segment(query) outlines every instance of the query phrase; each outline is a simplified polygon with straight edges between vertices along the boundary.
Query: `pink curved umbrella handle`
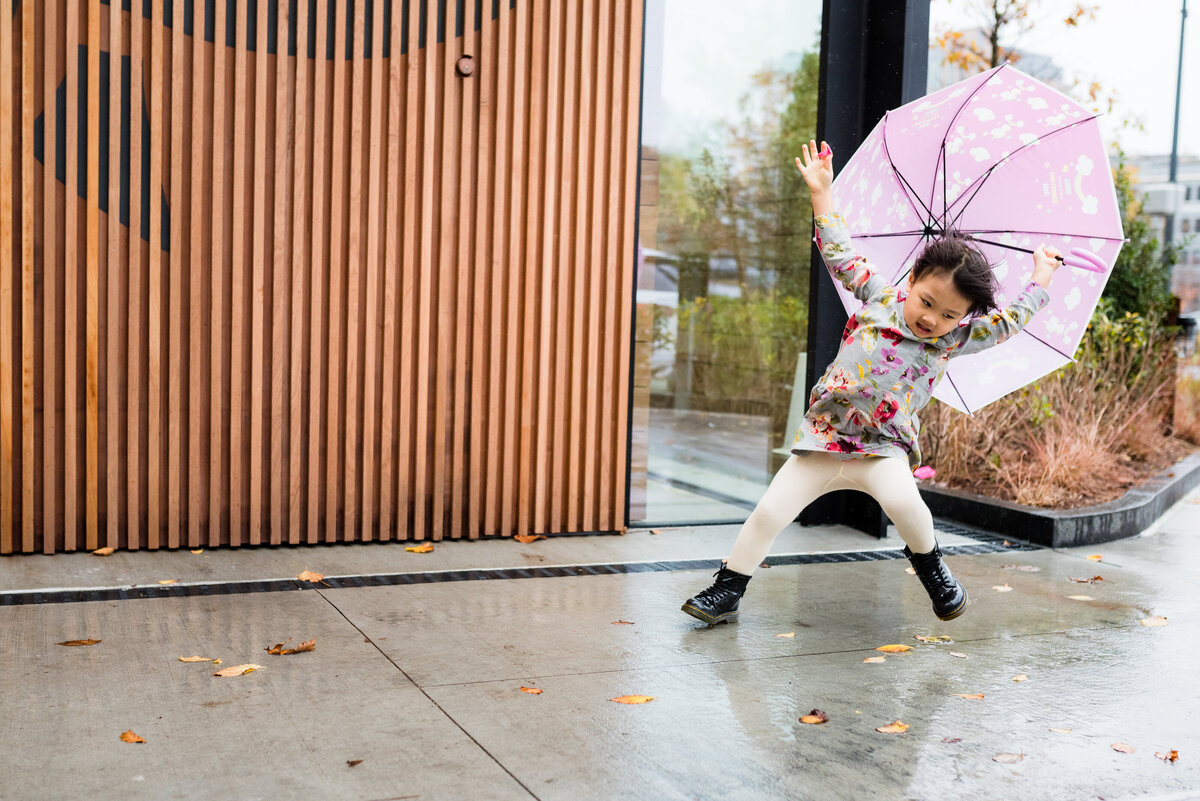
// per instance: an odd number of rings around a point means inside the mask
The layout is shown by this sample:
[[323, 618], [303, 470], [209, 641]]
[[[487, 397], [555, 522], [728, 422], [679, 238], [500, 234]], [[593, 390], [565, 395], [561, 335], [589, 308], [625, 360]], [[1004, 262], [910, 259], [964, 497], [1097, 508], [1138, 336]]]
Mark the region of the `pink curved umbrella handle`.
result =
[[832, 155], [832, 151], [826, 143], [824, 148], [818, 153], [818, 157], [822, 159], [830, 157]]
[[1072, 248], [1068, 257], [1057, 257], [1065, 265], [1070, 267], [1098, 273], [1108, 272], [1108, 265], [1097, 256], [1089, 251], [1081, 248]]

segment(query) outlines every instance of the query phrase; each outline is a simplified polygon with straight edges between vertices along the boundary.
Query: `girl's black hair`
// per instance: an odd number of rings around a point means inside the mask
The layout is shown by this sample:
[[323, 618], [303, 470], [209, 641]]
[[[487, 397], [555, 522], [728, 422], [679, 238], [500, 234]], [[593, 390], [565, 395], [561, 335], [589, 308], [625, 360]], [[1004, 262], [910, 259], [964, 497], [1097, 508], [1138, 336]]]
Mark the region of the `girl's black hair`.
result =
[[995, 295], [998, 285], [991, 266], [984, 255], [972, 242], [970, 238], [953, 231], [947, 231], [940, 237], [930, 242], [918, 257], [911, 270], [912, 280], [917, 281], [926, 276], [946, 273], [951, 275], [956, 290], [969, 301], [968, 316], [978, 316], [996, 307]]

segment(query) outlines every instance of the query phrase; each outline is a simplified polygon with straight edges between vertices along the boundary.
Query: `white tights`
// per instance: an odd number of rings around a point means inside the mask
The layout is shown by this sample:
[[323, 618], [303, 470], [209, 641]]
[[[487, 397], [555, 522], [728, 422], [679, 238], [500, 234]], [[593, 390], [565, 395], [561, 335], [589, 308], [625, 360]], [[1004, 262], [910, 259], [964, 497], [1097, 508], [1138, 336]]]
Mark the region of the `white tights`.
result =
[[813, 451], [801, 455], [793, 454], [777, 473], [760, 501], [741, 529], [728, 560], [728, 569], [749, 576], [766, 556], [776, 536], [818, 497], [831, 491], [849, 489], [865, 492], [873, 496], [896, 526], [900, 535], [913, 553], [927, 553], [935, 547], [932, 515], [920, 496], [906, 459], [899, 457], [868, 457], [840, 459], [833, 454]]

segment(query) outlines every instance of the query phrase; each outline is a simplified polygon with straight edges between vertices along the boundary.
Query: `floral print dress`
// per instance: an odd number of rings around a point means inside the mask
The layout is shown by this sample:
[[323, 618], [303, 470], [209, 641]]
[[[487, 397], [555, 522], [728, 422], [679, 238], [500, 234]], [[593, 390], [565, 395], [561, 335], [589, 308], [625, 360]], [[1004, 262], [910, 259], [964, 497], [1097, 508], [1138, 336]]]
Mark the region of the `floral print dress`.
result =
[[910, 330], [903, 318], [904, 293], [875, 274], [868, 261], [855, 253], [844, 217], [836, 212], [816, 217], [817, 245], [832, 274], [864, 304], [848, 321], [837, 356], [811, 392], [808, 411], [792, 446], [793, 452], [815, 451], [832, 452], [848, 457], [905, 455], [913, 469], [921, 464], [918, 412], [927, 404], [950, 359], [992, 347], [1017, 334], [1050, 299], [1045, 289], [1032, 281], [1007, 308], [964, 321], [958, 328], [939, 338], [922, 337]]

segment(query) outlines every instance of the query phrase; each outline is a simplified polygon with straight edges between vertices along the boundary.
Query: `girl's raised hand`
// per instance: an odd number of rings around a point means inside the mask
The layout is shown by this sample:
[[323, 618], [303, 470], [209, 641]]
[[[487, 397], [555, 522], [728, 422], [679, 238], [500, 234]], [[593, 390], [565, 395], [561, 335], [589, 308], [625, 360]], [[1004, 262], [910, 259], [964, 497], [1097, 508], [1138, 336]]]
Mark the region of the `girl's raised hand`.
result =
[[819, 152], [815, 140], [811, 140], [806, 144], [802, 145], [802, 157], [796, 157], [795, 161], [797, 169], [801, 174], [813, 195], [826, 194], [830, 191], [833, 179], [832, 152], [826, 142], [822, 142]]

